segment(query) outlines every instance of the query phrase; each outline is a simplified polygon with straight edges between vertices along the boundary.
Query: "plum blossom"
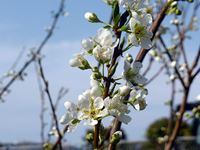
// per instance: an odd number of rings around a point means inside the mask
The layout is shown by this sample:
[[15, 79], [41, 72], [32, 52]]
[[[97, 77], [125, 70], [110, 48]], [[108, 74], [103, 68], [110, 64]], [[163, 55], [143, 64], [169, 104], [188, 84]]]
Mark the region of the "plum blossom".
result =
[[61, 117], [60, 122], [61, 124], [65, 124], [68, 125], [67, 132], [69, 132], [73, 131], [73, 130], [79, 122], [79, 120], [77, 120], [77, 117], [79, 109], [78, 106], [71, 102], [67, 101], [64, 103], [64, 105], [67, 111], [66, 114]]
[[95, 45], [95, 41], [94, 43], [93, 39], [89, 38], [87, 39], [83, 39], [81, 42], [83, 49], [88, 51], [93, 49]]
[[98, 119], [102, 117], [105, 117], [108, 113], [107, 114], [107, 109], [104, 108], [104, 102], [102, 98], [100, 97], [96, 97], [96, 98], [91, 95], [91, 91], [90, 90], [86, 90], [83, 94], [78, 97], [78, 104], [80, 111], [79, 109], [78, 118], [80, 120], [84, 120], [86, 121], [85, 124], [90, 125], [96, 125], [98, 123]]
[[88, 62], [84, 57], [84, 53], [79, 53], [75, 54], [74, 58], [70, 59], [69, 63], [71, 67], [77, 67], [84, 70], [85, 69], [90, 69], [91, 68]]
[[134, 62], [131, 67], [131, 64], [127, 61], [125, 60], [124, 64], [124, 68], [123, 77], [128, 83], [130, 85], [136, 85], [134, 84], [144, 85], [147, 81], [148, 80], [139, 73], [141, 68], [142, 68], [142, 63], [138, 62]]
[[141, 111], [139, 110], [144, 110], [146, 108], [147, 104], [145, 98], [147, 94], [147, 91], [145, 90], [132, 89], [131, 93], [130, 91], [130, 96], [128, 101], [130, 105], [131, 104], [136, 110]]
[[145, 49], [149, 49], [153, 46], [152, 45], [151, 39], [153, 35], [152, 32], [149, 31], [150, 26], [152, 23], [152, 16], [149, 14], [145, 13], [139, 14], [135, 12], [132, 12], [132, 16], [129, 22], [129, 25], [131, 30], [129, 36], [128, 35], [129, 42], [135, 46], [137, 46], [142, 45], [140, 46]]
[[123, 100], [121, 96], [117, 94], [112, 98], [108, 97], [104, 100], [104, 104], [107, 109], [109, 114], [117, 118], [119, 118], [117, 119], [126, 124], [127, 124], [131, 121], [131, 117], [127, 115], [130, 111], [129, 112], [128, 107], [127, 105], [123, 103]]
[[114, 42], [113, 34], [110, 30], [102, 28], [98, 30], [97, 33], [96, 38], [95, 36], [94, 40], [97, 44], [97, 45], [93, 50], [93, 54], [96, 60], [102, 63], [106, 63], [107, 62], [111, 59], [113, 51], [112, 52], [112, 48], [116, 47], [117, 46], [117, 42]]

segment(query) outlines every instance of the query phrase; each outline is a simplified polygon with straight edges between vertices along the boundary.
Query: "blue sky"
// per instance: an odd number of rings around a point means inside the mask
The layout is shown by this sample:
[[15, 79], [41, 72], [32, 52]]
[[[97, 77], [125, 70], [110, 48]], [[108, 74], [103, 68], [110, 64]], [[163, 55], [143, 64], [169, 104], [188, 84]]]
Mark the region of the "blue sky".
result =
[[[69, 88], [69, 92], [63, 100], [59, 108], [58, 116], [61, 116], [65, 112], [63, 104], [66, 100], [76, 101], [79, 94], [89, 87], [89, 76], [90, 72], [87, 71], [83, 72], [75, 68], [69, 67], [68, 62], [72, 55], [80, 50], [80, 40], [95, 35], [96, 31], [100, 26], [89, 23], [83, 17], [85, 12], [89, 11], [94, 12], [105, 21], [109, 19], [111, 10], [100, 0], [66, 0], [66, 11], [69, 12], [69, 16], [61, 18], [54, 35], [46, 46], [43, 52], [46, 56], [44, 60], [45, 70], [46, 76], [50, 83], [50, 89], [54, 99], [61, 85]], [[51, 11], [56, 10], [59, 0], [36, 0], [32, 1], [22, 0], [15, 1], [11, 0], [0, 0], [0, 18], [1, 22], [0, 27], [0, 76], [4, 74], [10, 67], [20, 51], [24, 48], [27, 49], [37, 46], [41, 41], [45, 35], [44, 29], [50, 25], [52, 19], [51, 16]], [[24, 82], [17, 81], [11, 88], [12, 92], [6, 97], [6, 102], [0, 105], [0, 116], [1, 120], [0, 131], [0, 142], [21, 141], [25, 140], [28, 141], [40, 141], [40, 122], [39, 118], [40, 108], [40, 101], [36, 77], [33, 64], [31, 65], [27, 71], [28, 75]], [[133, 121], [128, 125], [124, 125], [123, 128], [126, 128], [126, 131], [130, 140], [137, 140], [144, 139], [145, 130], [149, 124], [151, 122], [157, 118], [168, 115], [168, 110], [162, 102], [169, 99], [167, 92], [169, 92], [169, 87], [164, 82], [168, 79], [163, 75], [147, 87], [149, 88], [148, 105], [147, 109], [141, 112], [132, 111]], [[81, 143], [82, 138], [84, 131], [87, 127], [80, 125], [74, 133], [66, 135], [66, 139], [71, 143]], [[198, 93], [199, 85], [199, 78], [193, 88], [190, 96], [192, 100]], [[26, 60], [26, 55], [24, 58], [19, 65], [23, 64], [24, 60]], [[46, 119], [48, 122], [49, 114], [46, 114]], [[158, 69], [158, 65], [154, 65], [155, 70]], [[199, 43], [198, 38], [197, 39], [195, 43]], [[106, 121], [107, 124], [111, 118]], [[48, 102], [45, 103], [49, 106]]]

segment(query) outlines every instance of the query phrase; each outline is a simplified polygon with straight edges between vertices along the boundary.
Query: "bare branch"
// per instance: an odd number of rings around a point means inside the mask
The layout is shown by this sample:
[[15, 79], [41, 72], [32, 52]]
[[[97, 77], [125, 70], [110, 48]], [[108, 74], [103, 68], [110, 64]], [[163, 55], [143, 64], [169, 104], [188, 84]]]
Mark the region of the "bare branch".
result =
[[[59, 129], [59, 126], [57, 117], [55, 109], [51, 95], [49, 89], [49, 84], [45, 77], [43, 69], [41, 62], [41, 59], [38, 59], [38, 63], [40, 72], [41, 78], [44, 84], [45, 88], [46, 89], [44, 89], [48, 97], [48, 98], [50, 105], [51, 111], [52, 109], [53, 118], [55, 122], [55, 127], [58, 134], [58, 138], [61, 138], [62, 137], [61, 133]], [[60, 140], [59, 146], [58, 144], [60, 150], [62, 150], [62, 143]]]
[[[41, 52], [44, 47], [51, 37], [54, 32], [55, 29], [59, 19], [62, 14], [63, 13], [65, 0], [61, 0], [57, 13], [55, 14], [50, 28], [47, 34], [41, 43], [38, 47], [35, 52], [35, 54], [40, 55]], [[35, 61], [36, 57], [36, 55], [31, 55], [31, 58], [27, 61], [26, 61], [19, 71], [8, 81], [8, 83], [1, 89], [0, 94], [0, 99], [3, 95], [5, 91], [6, 92], [9, 88], [19, 76], [21, 76], [23, 73], [28, 67], [31, 63]]]
[[150, 83], [159, 76], [165, 67], [164, 65], [162, 66], [161, 66], [159, 70], [149, 79], [145, 85], [148, 85]]
[[[164, 48], [167, 55], [170, 61], [173, 62], [174, 61], [170, 53], [169, 52], [167, 47], [165, 43], [164, 42], [164, 41], [160, 35], [159, 37], [160, 41], [163, 47]], [[186, 88], [185, 82], [184, 82], [183, 78], [182, 78], [180, 73], [176, 66], [174, 68], [175, 72], [177, 75], [179, 80], [184, 88]]]
[[147, 67], [142, 75], [144, 76], [149, 72], [154, 61], [155, 60], [151, 57], [150, 56], [149, 62]]

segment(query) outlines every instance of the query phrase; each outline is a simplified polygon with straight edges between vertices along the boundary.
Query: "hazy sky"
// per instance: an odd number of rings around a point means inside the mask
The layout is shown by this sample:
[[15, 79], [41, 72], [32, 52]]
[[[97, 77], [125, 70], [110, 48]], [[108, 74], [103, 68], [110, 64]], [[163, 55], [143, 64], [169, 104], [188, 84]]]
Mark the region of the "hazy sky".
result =
[[[45, 73], [50, 83], [50, 89], [55, 100], [58, 91], [61, 86], [69, 87], [69, 92], [60, 104], [58, 116], [60, 117], [65, 111], [63, 104], [66, 100], [76, 101], [79, 94], [89, 87], [89, 76], [90, 72], [87, 71], [83, 72], [76, 68], [69, 67], [68, 62], [72, 55], [80, 50], [80, 40], [95, 35], [97, 29], [102, 26], [89, 23], [83, 17], [85, 12], [89, 11], [94, 12], [105, 21], [109, 19], [111, 10], [100, 0], [66, 0], [66, 11], [69, 12], [69, 16], [61, 18], [53, 36], [46, 46], [43, 52], [46, 56], [43, 62], [45, 66]], [[50, 25], [52, 19], [51, 16], [51, 11], [57, 8], [59, 0], [34, 0], [30, 1], [24, 0], [0, 0], [0, 7], [0, 77], [9, 69], [19, 53], [23, 48], [27, 50], [38, 45], [46, 34], [44, 29]], [[27, 69], [28, 76], [26, 77], [24, 82], [18, 81], [14, 83], [11, 89], [12, 91], [6, 98], [6, 103], [0, 103], [0, 116], [1, 120], [0, 127], [0, 142], [27, 141], [40, 141], [40, 121], [39, 117], [40, 111], [40, 100], [36, 76], [33, 64]], [[166, 106], [164, 106], [163, 102], [169, 99], [169, 88], [164, 82], [168, 79], [163, 75], [147, 87], [149, 90], [149, 94], [147, 98], [148, 104], [147, 109], [141, 112], [137, 112], [133, 110], [132, 115], [133, 121], [128, 125], [123, 125], [130, 140], [135, 140], [144, 139], [144, 133], [150, 122], [151, 122], [157, 118], [168, 115], [168, 110]], [[87, 127], [80, 125], [74, 133], [66, 135], [66, 139], [71, 143], [80, 143], [85, 130]], [[198, 78], [190, 96], [192, 100], [199, 92], [199, 78]], [[152, 72], [156, 72], [159, 68], [156, 64]], [[25, 55], [23, 59], [20, 63], [19, 66], [28, 58]], [[193, 43], [199, 43], [198, 37]], [[49, 114], [46, 114], [46, 122], [49, 118]], [[106, 124], [112, 119], [113, 118], [108, 118]], [[49, 106], [48, 100], [45, 105]], [[191, 54], [193, 54], [194, 50], [191, 50]]]

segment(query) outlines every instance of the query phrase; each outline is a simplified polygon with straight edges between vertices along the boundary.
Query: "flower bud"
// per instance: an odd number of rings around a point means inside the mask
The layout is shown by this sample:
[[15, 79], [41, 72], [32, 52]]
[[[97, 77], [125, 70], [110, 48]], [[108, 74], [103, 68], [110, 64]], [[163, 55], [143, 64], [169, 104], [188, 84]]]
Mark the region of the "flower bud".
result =
[[86, 140], [90, 143], [92, 143], [93, 139], [93, 133], [89, 132], [91, 133], [87, 133], [86, 138]]
[[126, 54], [126, 60], [130, 63], [134, 62], [133, 61], [132, 55], [128, 54]]
[[133, 105], [136, 110], [140, 111], [145, 109], [147, 105], [146, 101], [143, 99], [135, 101]]
[[69, 63], [71, 67], [77, 67], [83, 70], [90, 69], [91, 67], [88, 62], [84, 57], [82, 54], [76, 54], [74, 58], [72, 59], [70, 59]]
[[89, 38], [90, 39], [83, 39], [81, 42], [82, 46], [85, 50], [89, 50], [93, 49], [93, 48], [95, 44], [93, 40]]
[[88, 22], [96, 23], [101, 22], [98, 18], [96, 14], [95, 13], [87, 12], [86, 12], [84, 16], [86, 20], [90, 21]]
[[116, 144], [121, 140], [122, 136], [122, 132], [121, 131], [117, 131], [112, 135], [111, 139], [111, 143], [115, 143]]
[[130, 91], [130, 87], [128, 86], [123, 86], [119, 88], [119, 92], [120, 96], [127, 96]]

